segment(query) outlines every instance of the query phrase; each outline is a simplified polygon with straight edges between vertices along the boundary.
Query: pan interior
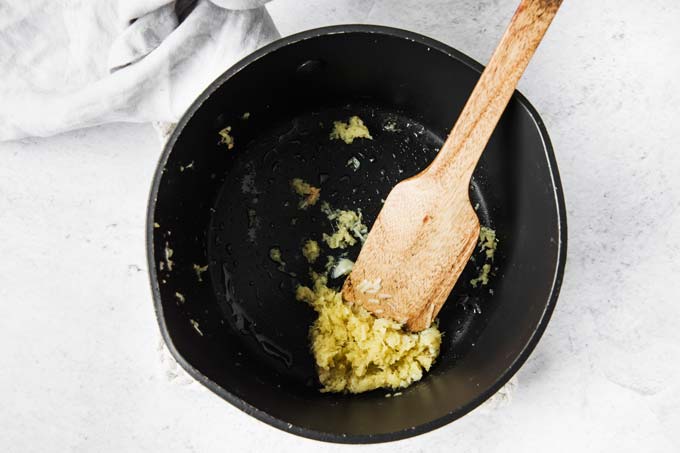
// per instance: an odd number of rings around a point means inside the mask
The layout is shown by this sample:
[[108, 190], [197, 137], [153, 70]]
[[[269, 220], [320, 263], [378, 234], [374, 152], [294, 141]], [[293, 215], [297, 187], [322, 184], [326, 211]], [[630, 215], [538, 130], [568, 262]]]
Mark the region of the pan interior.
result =
[[[565, 246], [560, 190], [547, 135], [534, 110], [521, 96], [514, 96], [495, 130], [474, 173], [470, 194], [482, 223], [495, 229], [499, 239], [490, 285], [477, 289], [469, 285], [483, 259], [477, 251], [438, 317], [443, 336], [442, 351], [432, 371], [397, 397], [385, 398], [385, 390], [358, 395], [320, 394], [307, 334], [316, 313], [294, 298], [295, 285], [309, 283], [309, 266], [299, 253], [304, 240], [319, 240], [332, 227], [316, 205], [302, 211], [290, 186], [291, 178], [301, 178], [321, 188], [321, 200], [338, 209], [360, 209], [369, 227], [380, 209], [382, 199], [397, 182], [422, 170], [435, 156], [478, 79], [481, 67], [452, 49], [412, 33], [370, 26], [343, 26], [292, 36], [256, 53], [218, 79], [184, 117], [168, 146], [156, 175], [149, 217], [150, 265], [159, 322], [172, 352], [191, 374], [228, 401], [272, 425], [311, 437], [342, 442], [368, 442], [406, 437], [453, 420], [475, 407], [510, 377], [530, 351], [545, 326], [560, 284]], [[374, 140], [357, 139], [350, 145], [328, 138], [333, 122], [356, 115], [365, 120]], [[219, 143], [219, 131], [228, 126], [235, 142], [232, 150]], [[271, 248], [278, 248], [286, 265], [282, 270], [269, 257]], [[347, 258], [355, 259], [359, 246], [347, 250]], [[360, 163], [356, 171], [347, 162], [354, 158]]]
[[[361, 210], [366, 224], [370, 226], [380, 210], [384, 199], [396, 183], [421, 171], [433, 160], [442, 144], [442, 138], [424, 124], [398, 111], [368, 103], [351, 103], [302, 113], [283, 121], [260, 133], [241, 149], [228, 172], [215, 204], [210, 226], [208, 254], [214, 277], [213, 284], [221, 312], [233, 330], [239, 332], [244, 353], [257, 358], [289, 385], [318, 386], [307, 334], [315, 315], [312, 309], [293, 298], [297, 285], [310, 285], [310, 271], [325, 272], [326, 256], [355, 260], [360, 249], [360, 243], [343, 250], [329, 248], [322, 239], [322, 233], [333, 234], [333, 225], [319, 207], [325, 201], [334, 209]], [[478, 273], [484, 258], [478, 250], [474, 262], [469, 264], [441, 314], [442, 328], [446, 333], [442, 356], [445, 361], [461, 353], [474, 338], [469, 337], [474, 313], [480, 306], [473, 302], [488, 292], [488, 288], [473, 289], [469, 282]], [[346, 121], [353, 114], [363, 119], [374, 139], [356, 139], [350, 144], [328, 138], [334, 121]], [[290, 188], [292, 178], [300, 178], [321, 189], [320, 202], [305, 209], [299, 208], [300, 197]], [[481, 224], [492, 225], [483, 195], [473, 180], [470, 196], [479, 211]], [[307, 239], [317, 240], [322, 249], [321, 257], [312, 265], [300, 253]], [[269, 253], [274, 249], [280, 251], [285, 266], [272, 260]], [[343, 277], [329, 280], [332, 287], [340, 288]]]

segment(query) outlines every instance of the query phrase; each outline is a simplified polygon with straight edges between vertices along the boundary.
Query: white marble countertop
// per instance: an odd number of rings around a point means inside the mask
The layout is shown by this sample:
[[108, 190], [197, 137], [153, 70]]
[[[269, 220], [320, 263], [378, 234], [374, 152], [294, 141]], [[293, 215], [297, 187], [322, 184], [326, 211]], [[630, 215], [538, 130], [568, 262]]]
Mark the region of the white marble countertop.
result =
[[[560, 451], [680, 452], [680, 171], [680, 26], [680, 3], [673, 1], [570, 0], [566, 2], [519, 86], [544, 118], [553, 141], [566, 194], [569, 228], [569, 248], [567, 269], [559, 303], [543, 339], [519, 374], [510, 402], [483, 407], [442, 429], [401, 442], [363, 447], [367, 451], [489, 452]], [[144, 226], [147, 195], [160, 147], [152, 126], [114, 124], [48, 138], [0, 144], [0, 348], [4, 362], [0, 368], [0, 451], [252, 451], [303, 452], [323, 448], [329, 451], [349, 451], [358, 447], [324, 444], [283, 433], [244, 414], [187, 377], [161, 347], [146, 274]], [[340, 0], [318, 2], [275, 0], [269, 8], [283, 35], [332, 23], [363, 22], [396, 26], [427, 34], [485, 63], [517, 3], [513, 0], [382, 1]]]

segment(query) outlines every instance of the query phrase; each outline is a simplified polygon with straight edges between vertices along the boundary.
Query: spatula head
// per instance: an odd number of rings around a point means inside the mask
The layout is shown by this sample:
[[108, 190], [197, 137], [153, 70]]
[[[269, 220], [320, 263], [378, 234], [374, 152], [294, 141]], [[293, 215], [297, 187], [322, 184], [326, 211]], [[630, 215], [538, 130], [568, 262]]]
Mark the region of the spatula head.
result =
[[408, 331], [419, 331], [429, 327], [443, 305], [474, 250], [479, 234], [479, 220], [469, 200], [467, 181], [454, 190], [449, 187], [445, 190], [437, 180], [423, 173], [400, 183], [391, 191], [369, 234], [351, 273], [344, 283], [342, 293], [346, 301], [359, 304], [378, 317], [389, 318], [404, 324]]

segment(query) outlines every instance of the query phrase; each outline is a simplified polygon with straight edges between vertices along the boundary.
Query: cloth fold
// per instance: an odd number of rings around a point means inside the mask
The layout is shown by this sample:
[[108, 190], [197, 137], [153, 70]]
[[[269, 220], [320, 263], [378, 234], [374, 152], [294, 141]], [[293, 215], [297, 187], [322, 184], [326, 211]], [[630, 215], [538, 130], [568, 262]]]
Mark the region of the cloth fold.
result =
[[101, 0], [79, 1], [12, 0], [0, 4], [0, 141], [33, 136], [47, 136], [70, 130], [114, 121], [175, 123], [189, 105], [211, 81], [241, 58], [280, 36], [264, 5], [267, 0], [125, 0], [113, 1]]
[[169, 0], [166, 4], [144, 14], [129, 25], [113, 43], [108, 58], [108, 65], [110, 72], [124, 67], [137, 61], [147, 55], [161, 44], [178, 26], [178, 19], [173, 2]]

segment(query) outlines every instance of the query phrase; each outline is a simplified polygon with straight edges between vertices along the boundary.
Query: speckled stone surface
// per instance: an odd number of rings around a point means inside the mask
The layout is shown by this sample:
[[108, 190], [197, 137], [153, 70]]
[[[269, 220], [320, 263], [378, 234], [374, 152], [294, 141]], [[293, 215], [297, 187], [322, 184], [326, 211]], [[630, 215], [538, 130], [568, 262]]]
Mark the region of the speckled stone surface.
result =
[[[398, 443], [364, 447], [361, 451], [495, 452], [524, 451], [680, 452], [680, 123], [680, 3], [675, 1], [567, 0], [519, 87], [543, 116], [554, 144], [566, 194], [569, 225], [569, 255], [562, 295], [546, 334], [518, 376], [509, 400], [483, 407], [445, 428]], [[48, 451], [209, 451], [258, 452], [357, 451], [354, 447], [322, 444], [283, 433], [238, 411], [186, 376], [163, 349], [153, 312], [147, 278], [143, 231], [147, 192], [160, 148], [150, 125], [109, 125], [55, 137], [0, 144], [0, 350], [4, 359], [0, 370], [0, 450], [5, 452]], [[417, 31], [449, 44], [485, 63], [513, 11], [516, 1], [427, 0], [371, 1], [350, 0], [321, 1], [275, 0], [269, 8], [283, 35], [322, 25], [352, 22], [391, 25]]]

